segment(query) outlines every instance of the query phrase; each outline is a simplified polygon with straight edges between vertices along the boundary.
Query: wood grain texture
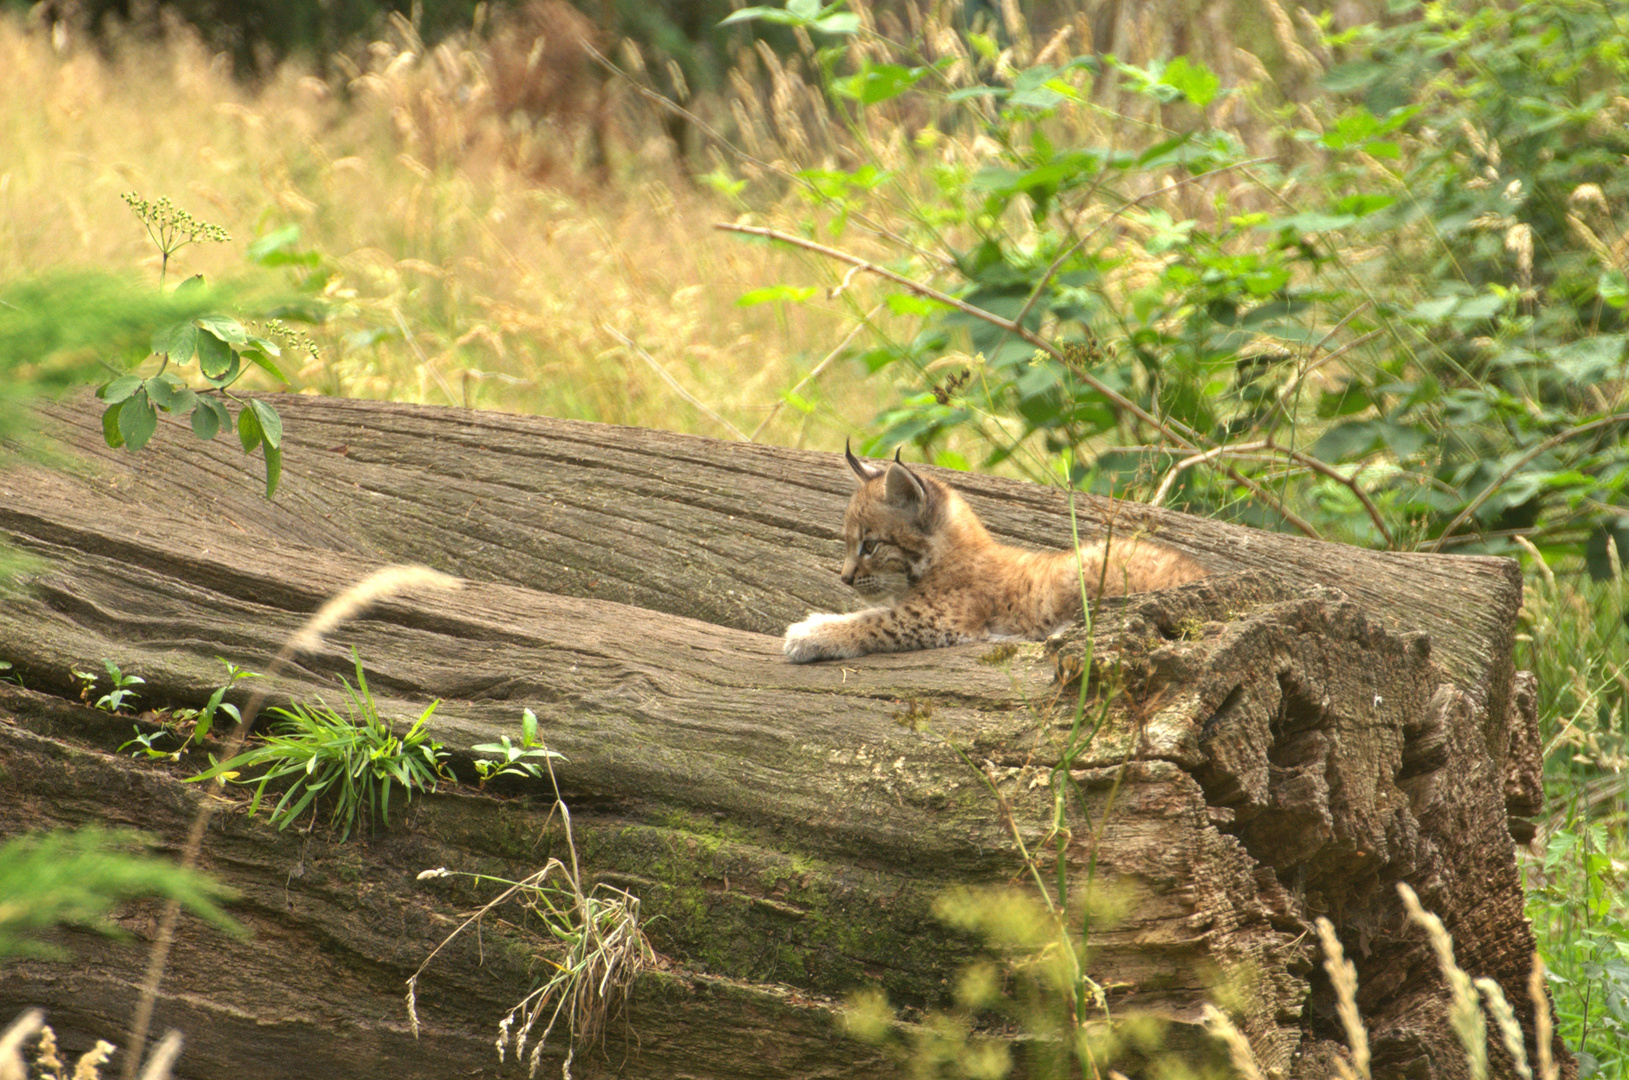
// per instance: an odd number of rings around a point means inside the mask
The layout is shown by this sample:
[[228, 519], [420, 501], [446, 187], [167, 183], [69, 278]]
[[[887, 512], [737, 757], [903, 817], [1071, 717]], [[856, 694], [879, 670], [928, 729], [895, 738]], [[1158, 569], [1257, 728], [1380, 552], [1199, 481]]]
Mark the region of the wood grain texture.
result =
[[[1509, 560], [1375, 554], [1087, 499], [1080, 521], [1154, 532], [1213, 570], [1197, 585], [1102, 607], [1090, 658], [1077, 639], [1000, 651], [978, 646], [803, 667], [782, 662], [778, 635], [788, 622], [849, 603], [836, 580], [841, 511], [853, 484], [840, 456], [732, 444], [634, 429], [376, 403], [278, 396], [286, 427], [283, 492], [269, 504], [242, 453], [168, 428], [140, 455], [101, 448], [94, 402], [69, 400], [44, 414], [76, 457], [64, 469], [20, 464], [0, 472], [0, 531], [42, 562], [0, 606], [0, 648], [31, 691], [0, 690], [0, 831], [97, 820], [141, 826], [176, 844], [199, 791], [164, 769], [111, 755], [133, 722], [75, 705], [69, 669], [111, 659], [146, 678], [144, 704], [199, 705], [221, 678], [216, 656], [258, 665], [325, 599], [385, 562], [418, 561], [466, 579], [463, 589], [392, 597], [342, 627], [277, 683], [276, 697], [335, 696], [354, 645], [385, 712], [410, 718], [440, 698], [434, 729], [466, 776], [470, 747], [513, 733], [525, 706], [569, 762], [559, 771], [586, 867], [641, 897], [666, 968], [642, 983], [629, 1017], [636, 1053], [611, 1045], [586, 1068], [637, 1076], [891, 1076], [895, 1062], [833, 1027], [833, 1004], [852, 988], [881, 985], [908, 1013], [940, 1005], [979, 942], [944, 927], [931, 908], [946, 888], [1008, 884], [1021, 876], [1012, 830], [1077, 882], [1109, 880], [1133, 900], [1127, 921], [1094, 934], [1093, 971], [1118, 1010], [1147, 1008], [1176, 1022], [1176, 1044], [1198, 1046], [1193, 1023], [1219, 978], [1249, 973], [1238, 1016], [1265, 1063], [1310, 1077], [1331, 1032], [1307, 931], [1313, 914], [1334, 918], [1359, 963], [1380, 1043], [1400, 1067], [1456, 1077], [1439, 984], [1400, 921], [1392, 883], [1410, 880], [1464, 938], [1459, 948], [1518, 1001], [1530, 948], [1505, 814], [1534, 810], [1520, 783], [1532, 712], [1512, 703], [1510, 645], [1520, 580]], [[416, 800], [400, 825], [350, 845], [218, 814], [206, 846], [210, 867], [241, 889], [256, 944], [243, 947], [189, 926], [159, 1016], [189, 1031], [182, 1075], [295, 1075], [302, 1059], [348, 1075], [405, 1077], [493, 1069], [493, 1024], [530, 984], [524, 942], [501, 929], [438, 960], [419, 995], [433, 1037], [406, 1043], [401, 983], [475, 895], [414, 876], [433, 865], [522, 876], [562, 847], [539, 784]], [[81, 1037], [119, 1030], [142, 954], [134, 945], [73, 937], [80, 965], [21, 964], [0, 983], [0, 1010], [37, 1002]], [[1003, 540], [1061, 547], [1069, 533], [1068, 502], [1055, 492], [986, 478], [952, 477]], [[1094, 688], [1117, 687], [1101, 734], [1073, 763], [1065, 844], [1050, 844], [1055, 775], [1084, 670]], [[138, 943], [152, 930], [139, 910], [128, 918]]]

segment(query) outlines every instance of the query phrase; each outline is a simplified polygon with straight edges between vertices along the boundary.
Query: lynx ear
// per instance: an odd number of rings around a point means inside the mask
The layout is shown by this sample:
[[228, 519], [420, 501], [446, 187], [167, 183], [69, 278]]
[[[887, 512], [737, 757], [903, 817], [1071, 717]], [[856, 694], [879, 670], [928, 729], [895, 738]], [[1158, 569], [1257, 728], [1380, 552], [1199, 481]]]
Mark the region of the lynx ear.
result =
[[924, 482], [896, 457], [896, 462], [887, 466], [885, 490], [885, 497], [888, 504], [923, 515], [928, 509], [930, 494]]
[[884, 473], [882, 467], [869, 465], [863, 462], [852, 453], [848, 440], [845, 440], [845, 454], [849, 465], [862, 483], [878, 477]]

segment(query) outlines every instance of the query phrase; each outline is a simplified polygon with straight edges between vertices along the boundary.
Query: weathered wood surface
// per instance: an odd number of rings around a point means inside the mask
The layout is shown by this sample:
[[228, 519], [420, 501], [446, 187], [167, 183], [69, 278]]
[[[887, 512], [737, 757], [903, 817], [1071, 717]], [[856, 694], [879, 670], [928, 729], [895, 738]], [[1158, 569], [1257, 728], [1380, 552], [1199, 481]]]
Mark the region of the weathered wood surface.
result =
[[[944, 740], [985, 764], [1031, 848], [1042, 839], [1070, 691], [1037, 645], [995, 664], [977, 647], [805, 667], [780, 662], [778, 632], [810, 609], [839, 609], [837, 526], [852, 484], [839, 456], [727, 444], [642, 430], [374, 403], [279, 397], [287, 428], [283, 493], [268, 505], [237, 448], [168, 429], [141, 455], [103, 449], [92, 403], [77, 400], [48, 410], [79, 462], [64, 471], [19, 465], [0, 474], [0, 531], [47, 562], [0, 610], [0, 652], [37, 692], [0, 697], [0, 830], [97, 820], [144, 826], [175, 842], [196, 794], [159, 768], [109, 756], [131, 723], [68, 704], [70, 666], [97, 667], [104, 656], [148, 679], [146, 703], [199, 704], [220, 678], [215, 656], [257, 664], [325, 598], [383, 562], [420, 561], [470, 580], [460, 592], [396, 597], [344, 627], [279, 684], [280, 694], [328, 694], [355, 644], [377, 694], [404, 716], [441, 697], [436, 735], [457, 751], [512, 731], [523, 706], [537, 711], [550, 744], [569, 756], [561, 779], [591, 872], [641, 894], [669, 969], [640, 987], [626, 1060], [614, 1034], [602, 1067], [632, 1075], [891, 1075], [893, 1062], [831, 1026], [831, 1001], [854, 987], [880, 983], [907, 1008], [936, 1004], [977, 946], [933, 919], [931, 900], [949, 886], [1009, 882], [1019, 866], [994, 797]], [[1383, 555], [1087, 499], [1079, 509], [1083, 533], [1103, 521], [1154, 531], [1224, 576], [1104, 612], [1096, 651], [1130, 675], [1103, 735], [1073, 765], [1098, 829], [1078, 828], [1063, 855], [1080, 882], [1094, 862], [1138, 898], [1133, 919], [1094, 937], [1094, 975], [1116, 987], [1114, 1002], [1192, 1021], [1218, 973], [1253, 973], [1240, 1020], [1267, 1064], [1314, 1077], [1334, 1031], [1305, 930], [1313, 913], [1333, 917], [1359, 962], [1382, 1061], [1458, 1076], [1427, 952], [1402, 928], [1391, 883], [1408, 879], [1459, 934], [1460, 956], [1519, 1001], [1530, 950], [1505, 814], [1535, 810], [1530, 695], [1511, 694], [1510, 641], [1520, 582], [1508, 560]], [[219, 814], [206, 846], [210, 866], [240, 888], [257, 943], [244, 947], [190, 926], [174, 961], [159, 1019], [188, 1030], [184, 1074], [312, 1075], [313, 1060], [358, 1077], [493, 1070], [492, 1024], [529, 984], [514, 948], [456, 949], [433, 967], [419, 998], [427, 1039], [406, 1037], [400, 984], [473, 896], [414, 879], [432, 865], [523, 875], [560, 847], [543, 799], [457, 796], [414, 802], [410, 825], [343, 846]], [[0, 989], [0, 1011], [36, 1002], [102, 1036], [119, 1027], [142, 962], [138, 948], [74, 937], [85, 963], [21, 965]], [[953, 477], [999, 536], [1056, 547], [1069, 535], [1068, 504], [1054, 492], [985, 478]], [[895, 722], [930, 714], [931, 735]]]

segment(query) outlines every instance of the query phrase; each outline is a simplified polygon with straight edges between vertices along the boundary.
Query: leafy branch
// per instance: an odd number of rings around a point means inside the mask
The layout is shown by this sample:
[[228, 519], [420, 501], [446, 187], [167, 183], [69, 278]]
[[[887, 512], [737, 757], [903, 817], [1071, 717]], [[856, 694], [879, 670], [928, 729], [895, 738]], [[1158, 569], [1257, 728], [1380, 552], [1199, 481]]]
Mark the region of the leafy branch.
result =
[[[146, 359], [157, 358], [157, 370], [150, 375], [123, 374], [98, 387], [97, 395], [108, 405], [103, 414], [103, 432], [107, 446], [142, 450], [156, 433], [160, 412], [189, 420], [195, 436], [207, 440], [235, 427], [245, 454], [261, 448], [265, 462], [267, 499], [274, 495], [281, 477], [282, 420], [273, 406], [263, 400], [238, 397], [229, 390], [253, 365], [287, 386], [289, 381], [276, 362], [287, 345], [298, 345], [315, 356], [317, 347], [306, 334], [292, 330], [276, 318], [247, 325], [225, 314], [205, 313], [163, 327], [152, 336]], [[164, 198], [151, 203], [131, 193], [124, 196], [162, 253], [160, 290], [170, 257], [186, 245], [203, 240], [223, 242], [230, 238], [223, 228], [199, 221]], [[201, 274], [184, 281], [170, 296], [202, 305], [209, 299]], [[172, 370], [195, 362], [204, 386], [196, 390]], [[235, 421], [227, 401], [239, 406]]]
[[[1015, 321], [842, 250], [775, 229], [730, 223], [718, 223], [714, 227], [724, 231], [753, 235], [801, 247], [894, 282], [913, 292], [1013, 335], [1071, 369], [1082, 382], [1119, 410], [1150, 426], [1173, 444], [1190, 453], [1200, 453], [1201, 435], [1179, 422], [1162, 420], [1070, 360], [1056, 344]], [[1274, 494], [1252, 478], [1231, 467], [1222, 470], [1233, 480], [1269, 505], [1295, 527], [1309, 537], [1321, 538], [1319, 531]]]

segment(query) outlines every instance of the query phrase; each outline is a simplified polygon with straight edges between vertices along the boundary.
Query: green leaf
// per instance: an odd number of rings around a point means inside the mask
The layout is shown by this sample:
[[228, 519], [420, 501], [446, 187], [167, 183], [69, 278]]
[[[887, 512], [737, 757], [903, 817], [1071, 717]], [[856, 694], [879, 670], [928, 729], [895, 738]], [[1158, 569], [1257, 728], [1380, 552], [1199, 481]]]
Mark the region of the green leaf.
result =
[[1614, 269], [1601, 272], [1597, 282], [1597, 293], [1603, 301], [1612, 306], [1621, 309], [1629, 304], [1629, 280], [1622, 271]]
[[851, 35], [859, 32], [861, 24], [857, 14], [839, 11], [840, 4], [833, 4], [823, 9], [817, 0], [789, 0], [785, 9], [757, 6], [741, 9], [724, 18], [719, 26], [758, 20], [774, 24], [798, 26], [834, 35]]
[[1396, 201], [1396, 197], [1392, 195], [1373, 193], [1360, 193], [1346, 196], [1336, 200], [1333, 205], [1334, 209], [1341, 213], [1362, 217], [1393, 205]]
[[777, 285], [749, 291], [737, 299], [737, 306], [746, 307], [771, 302], [781, 301], [795, 303], [803, 303], [813, 298], [820, 291], [814, 287], [794, 287], [786, 285]]
[[157, 414], [147, 397], [145, 389], [139, 390], [121, 405], [117, 421], [119, 432], [128, 448], [134, 451], [143, 448], [157, 430]]
[[1320, 80], [1321, 87], [1333, 93], [1348, 93], [1365, 89], [1388, 74], [1391, 69], [1387, 64], [1374, 61], [1365, 60], [1336, 65], [1330, 68]]
[[893, 64], [869, 64], [860, 73], [848, 77], [834, 79], [831, 84], [834, 91], [843, 96], [856, 100], [865, 105], [871, 105], [897, 97], [913, 87], [924, 77], [928, 69], [923, 67], [909, 68]]
[[835, 36], [859, 34], [862, 26], [859, 16], [853, 13], [839, 12], [814, 20], [811, 24], [812, 29]]
[[111, 405], [120, 403], [131, 397], [142, 384], [143, 380], [139, 376], [131, 375], [126, 375], [115, 378], [97, 390], [97, 396]]
[[1477, 321], [1493, 317], [1504, 307], [1505, 299], [1492, 292], [1463, 300], [1454, 311], [1455, 318]]
[[1263, 226], [1276, 230], [1289, 230], [1299, 233], [1308, 233], [1334, 230], [1345, 228], [1355, 223], [1359, 218], [1353, 214], [1331, 214], [1318, 211], [1308, 211], [1268, 221]]
[[103, 414], [102, 421], [105, 442], [111, 448], [117, 448], [124, 445], [124, 439], [119, 430], [119, 415], [125, 402], [119, 402], [106, 409]]
[[289, 385], [290, 381], [270, 358], [258, 349], [248, 349], [241, 353], [241, 357], [250, 361], [269, 373], [283, 383]]
[[[219, 431], [220, 423], [216, 414], [212, 409], [205, 407], [194, 408], [191, 417], [191, 426], [196, 436], [206, 441], [214, 438]], [[208, 404], [206, 400], [199, 404]]]
[[190, 361], [197, 352], [198, 329], [191, 321], [175, 323], [155, 333], [152, 343], [152, 353], [166, 356], [175, 363], [185, 363]]
[[180, 378], [172, 374], [164, 373], [150, 378], [143, 384], [149, 398], [156, 406], [176, 415], [184, 415], [192, 411], [196, 404], [196, 395]]
[[247, 252], [249, 259], [265, 267], [275, 267], [289, 265], [317, 266], [320, 262], [320, 256], [315, 252], [299, 252], [295, 250], [301, 238], [301, 228], [296, 224], [276, 230], [251, 242]]
[[1324, 433], [1315, 443], [1311, 449], [1312, 456], [1326, 462], [1332, 463], [1370, 452], [1378, 440], [1380, 433], [1376, 430], [1377, 422], [1369, 421], [1348, 421], [1334, 426]]
[[283, 429], [282, 423], [279, 415], [271, 405], [259, 399], [250, 399], [249, 406], [257, 418], [265, 443], [274, 449], [280, 447]]
[[262, 442], [263, 434], [259, 420], [254, 410], [246, 407], [239, 412], [237, 429], [241, 445], [246, 453], [250, 452]]
[[232, 423], [230, 414], [222, 403], [214, 397], [198, 396], [197, 405], [192, 414], [192, 427], [198, 437], [205, 440], [213, 439], [223, 427], [230, 430]]
[[925, 316], [950, 310], [950, 306], [939, 301], [909, 293], [895, 293], [889, 295], [884, 299], [890, 311], [896, 314]]
[[274, 495], [280, 482], [281, 468], [281, 449], [266, 442], [264, 449], [266, 472], [266, 498], [271, 499]]
[[1203, 64], [1183, 56], [1177, 56], [1166, 65], [1163, 76], [1165, 82], [1179, 91], [1194, 105], [1203, 108], [1216, 98], [1222, 85], [1220, 79]]
[[195, 321], [198, 328], [226, 343], [240, 346], [246, 344], [248, 339], [247, 331], [239, 322], [227, 316], [211, 314], [202, 316]]
[[282, 350], [278, 344], [266, 338], [250, 334], [246, 343], [249, 348], [256, 349], [263, 352], [269, 356], [280, 356]]
[[196, 353], [201, 371], [206, 378], [217, 380], [223, 378], [233, 365], [234, 354], [229, 344], [213, 334], [198, 334], [196, 341]]

